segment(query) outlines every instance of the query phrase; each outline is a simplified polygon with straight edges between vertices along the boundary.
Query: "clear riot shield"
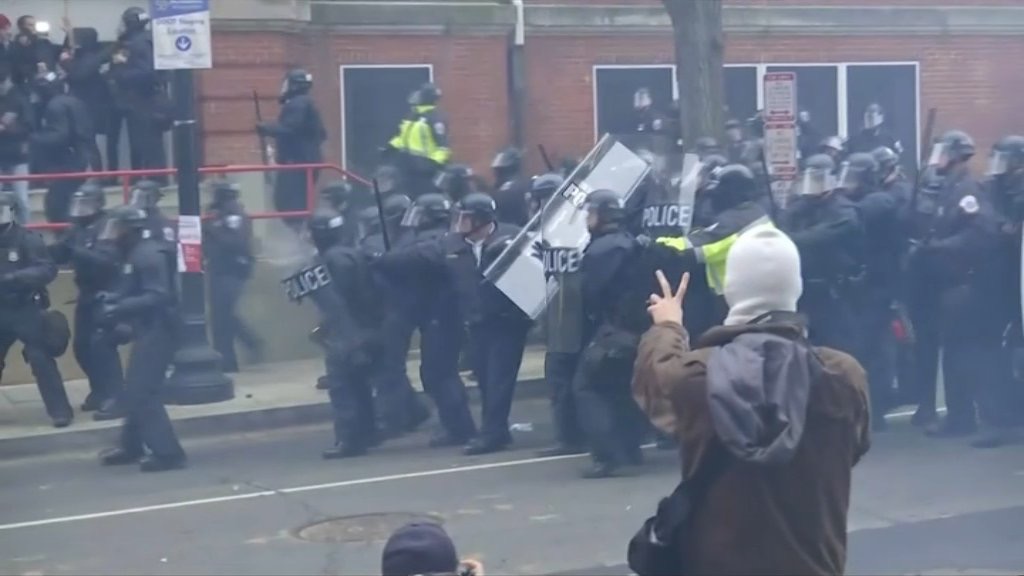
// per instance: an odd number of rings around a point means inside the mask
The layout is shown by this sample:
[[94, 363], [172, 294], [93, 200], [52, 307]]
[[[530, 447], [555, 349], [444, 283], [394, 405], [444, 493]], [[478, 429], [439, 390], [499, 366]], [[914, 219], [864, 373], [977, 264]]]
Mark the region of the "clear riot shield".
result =
[[484, 276], [530, 317], [536, 320], [547, 309], [549, 352], [577, 353], [582, 345], [583, 316], [579, 268], [583, 250], [589, 241], [584, 204], [588, 194], [599, 189], [610, 189], [621, 193], [625, 203], [651, 169], [650, 165], [631, 149], [610, 135], [605, 135], [584, 159], [542, 209], [485, 272]]

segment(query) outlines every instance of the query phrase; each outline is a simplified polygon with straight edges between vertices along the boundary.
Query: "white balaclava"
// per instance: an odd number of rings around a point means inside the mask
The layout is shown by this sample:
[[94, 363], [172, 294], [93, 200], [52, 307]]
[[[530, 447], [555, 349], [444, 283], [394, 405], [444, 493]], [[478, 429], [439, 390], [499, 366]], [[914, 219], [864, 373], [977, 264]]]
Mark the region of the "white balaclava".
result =
[[800, 257], [796, 246], [786, 234], [771, 225], [762, 225], [743, 232], [731, 247], [727, 256], [724, 285], [724, 296], [730, 309], [724, 325], [742, 325], [770, 312], [796, 312], [802, 289]]

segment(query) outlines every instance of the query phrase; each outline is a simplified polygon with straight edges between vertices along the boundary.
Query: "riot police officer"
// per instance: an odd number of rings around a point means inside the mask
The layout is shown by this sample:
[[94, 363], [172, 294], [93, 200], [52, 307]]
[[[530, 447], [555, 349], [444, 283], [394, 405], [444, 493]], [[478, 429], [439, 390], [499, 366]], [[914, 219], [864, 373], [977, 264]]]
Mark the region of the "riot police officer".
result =
[[1001, 224], [999, 236], [1000, 279], [997, 284], [1003, 288], [1000, 292], [1000, 315], [1007, 318], [1002, 353], [998, 367], [998, 376], [988, 381], [979, 381], [979, 396], [980, 416], [987, 430], [971, 444], [980, 448], [995, 448], [1012, 440], [1012, 427], [1022, 424], [1021, 414], [1024, 407], [1024, 395], [1019, 390], [1022, 376], [1024, 337], [1022, 329], [1021, 292], [1021, 237], [1024, 218], [1024, 136], [1012, 135], [1001, 139], [994, 145], [990, 156], [988, 174], [991, 179], [989, 184]]
[[639, 446], [649, 424], [631, 399], [630, 382], [639, 336], [646, 327], [643, 292], [648, 284], [638, 282], [632, 265], [639, 250], [636, 239], [622, 228], [625, 215], [621, 196], [613, 190], [596, 190], [587, 195], [584, 206], [591, 238], [583, 253], [580, 264], [585, 343], [573, 384], [573, 391], [580, 420], [590, 449], [593, 466], [583, 474], [588, 478], [610, 477], [621, 464], [640, 462], [642, 458]]
[[332, 182], [323, 187], [320, 191], [319, 206], [330, 206], [343, 215], [344, 221], [342, 234], [344, 245], [355, 246], [358, 240], [358, 230], [355, 224], [358, 220], [358, 213], [368, 201], [361, 203], [352, 184], [346, 178]]
[[[283, 81], [279, 98], [281, 108], [277, 122], [261, 122], [255, 127], [261, 136], [274, 138], [277, 164], [302, 164], [323, 162], [321, 147], [327, 136], [320, 113], [310, 93], [313, 82], [312, 74], [303, 69], [296, 68], [289, 71]], [[274, 188], [274, 200], [275, 210], [283, 212], [299, 211], [306, 208], [306, 175], [302, 171], [286, 170], [278, 173]], [[286, 219], [285, 223], [297, 231], [302, 226], [301, 219]]]
[[107, 222], [104, 190], [94, 182], [87, 182], [73, 196], [70, 208], [71, 226], [58, 242], [49, 248], [56, 264], [71, 264], [78, 292], [78, 296], [74, 314], [73, 351], [76, 360], [88, 379], [90, 391], [81, 408], [84, 412], [95, 411], [94, 420], [112, 419], [120, 416], [118, 402], [123, 386], [123, 373], [116, 343], [97, 323], [99, 315], [98, 293], [114, 291], [120, 272], [120, 260], [115, 245], [109, 241], [100, 241], [99, 237]]
[[455, 204], [451, 231], [464, 241], [446, 262], [462, 285], [462, 315], [469, 328], [470, 358], [478, 380], [482, 403], [480, 435], [467, 445], [465, 455], [480, 455], [504, 449], [512, 442], [508, 420], [526, 340], [532, 321], [502, 292], [492, 284], [484, 281], [483, 273], [519, 233], [519, 228], [499, 221], [494, 200], [485, 194], [472, 193]]
[[[407, 374], [407, 359], [415, 326], [407, 292], [410, 285], [415, 283], [415, 278], [404, 279], [375, 267], [372, 275], [377, 295], [391, 304], [382, 311], [382, 348], [380, 354], [379, 377], [375, 379], [379, 412], [386, 437], [395, 437], [414, 430], [429, 417], [429, 412], [413, 388]], [[376, 205], [365, 208], [359, 213], [359, 247], [367, 257], [371, 258], [390, 250], [400, 249], [413, 241], [413, 229], [402, 225], [413, 203], [407, 196], [391, 192], [382, 200], [383, 220], [386, 226], [389, 247], [385, 244], [380, 214]]]
[[24, 344], [23, 356], [31, 368], [48, 414], [57, 428], [66, 427], [72, 422], [73, 414], [50, 344], [52, 339], [43, 313], [47, 306], [46, 287], [56, 277], [57, 269], [50, 258], [42, 239], [38, 234], [23, 227], [13, 219], [18, 201], [12, 193], [2, 192], [0, 196], [0, 377], [3, 370], [5, 358], [11, 346], [18, 340]]
[[808, 159], [795, 185], [795, 198], [780, 216], [779, 227], [790, 236], [800, 252], [803, 290], [799, 308], [810, 319], [809, 338], [814, 345], [830, 347], [860, 357], [860, 339], [852, 303], [863, 285], [863, 248], [864, 236], [861, 219], [854, 204], [842, 194], [836, 194], [835, 164], [827, 155], [815, 155]]
[[670, 127], [666, 117], [655, 105], [649, 88], [645, 87], [641, 87], [635, 91], [633, 102], [636, 128], [636, 132], [641, 133], [652, 133], [656, 134], [667, 133]]
[[141, 232], [144, 238], [157, 240], [170, 246], [176, 243], [177, 237], [174, 223], [164, 215], [159, 204], [165, 194], [157, 181], [147, 179], [136, 182], [131, 193], [131, 204], [143, 210], [146, 215], [146, 226]]
[[442, 430], [431, 438], [430, 444], [435, 447], [464, 445], [474, 436], [476, 428], [470, 413], [465, 387], [459, 373], [459, 358], [465, 336], [459, 308], [459, 286], [446, 263], [447, 257], [464, 243], [460, 236], [449, 234], [451, 203], [446, 196], [432, 192], [418, 197], [403, 218], [403, 226], [413, 231], [410, 240], [374, 261], [375, 268], [398, 286], [403, 286], [403, 297], [399, 301], [408, 317], [420, 332], [420, 377], [424, 390], [435, 403]]
[[451, 150], [448, 143], [448, 133], [447, 122], [437, 106], [442, 94], [440, 89], [432, 83], [425, 84], [410, 97], [411, 113], [402, 120], [397, 134], [389, 141], [388, 150], [397, 153], [397, 158], [409, 195], [414, 196], [435, 191], [435, 177], [444, 170], [451, 158]]
[[314, 211], [309, 220], [310, 237], [317, 250], [314, 262], [287, 281], [290, 298], [297, 301], [308, 296], [315, 302], [320, 314], [319, 341], [324, 347], [330, 401], [334, 414], [335, 445], [322, 453], [325, 459], [345, 458], [361, 455], [378, 442], [373, 394], [373, 381], [378, 376], [382, 336], [380, 330], [383, 317], [383, 304], [375, 292], [368, 260], [361, 251], [342, 244], [343, 216], [332, 208], [322, 207]]
[[255, 362], [262, 358], [264, 346], [261, 338], [237, 313], [237, 307], [254, 265], [251, 221], [239, 199], [238, 185], [227, 180], [217, 180], [213, 185], [213, 199], [207, 210], [208, 218], [204, 223], [204, 233], [208, 240], [206, 252], [210, 291], [212, 344], [215, 350], [221, 355], [223, 372], [236, 373], [239, 369], [235, 348], [235, 339], [239, 340], [252, 355]]
[[[842, 137], [837, 135], [833, 135], [822, 140], [818, 148], [818, 154], [823, 154], [829, 156], [837, 166], [845, 152], [846, 144]], [[811, 155], [806, 159], [808, 160], [815, 155]]]
[[142, 471], [151, 472], [182, 468], [185, 464], [185, 454], [176, 436], [161, 397], [166, 372], [176, 350], [177, 330], [177, 314], [176, 289], [168, 264], [168, 244], [143, 236], [147, 226], [147, 214], [137, 206], [127, 205], [112, 210], [100, 239], [115, 242], [123, 264], [115, 291], [98, 293], [100, 323], [109, 330], [131, 333], [132, 348], [125, 373], [125, 388], [123, 399], [125, 418], [121, 431], [119, 446], [100, 452], [100, 460], [103, 465], [119, 465], [139, 463]]
[[528, 210], [526, 197], [530, 184], [528, 180], [522, 177], [522, 153], [514, 147], [509, 147], [498, 153], [493, 160], [491, 166], [494, 173], [495, 183], [493, 197], [497, 206], [497, 217], [499, 221], [520, 226], [525, 225], [528, 219]]
[[[545, 270], [545, 276], [558, 284], [558, 291], [553, 299], [549, 300], [544, 316], [547, 344], [544, 363], [544, 377], [550, 389], [550, 399], [555, 430], [555, 445], [540, 451], [538, 455], [543, 457], [585, 453], [584, 435], [577, 416], [576, 404], [572, 389], [572, 382], [578, 366], [580, 353], [583, 345], [583, 318], [581, 297], [582, 289], [579, 265], [583, 252], [576, 248], [553, 248], [544, 246], [543, 242], [538, 246]], [[534, 177], [529, 195], [531, 216], [538, 214], [543, 209], [547, 202], [563, 185], [564, 179], [560, 173], [550, 173]]]
[[876, 432], [885, 428], [885, 411], [894, 405], [893, 386], [895, 379], [896, 342], [891, 328], [900, 277], [900, 266], [906, 238], [901, 219], [910, 201], [909, 190], [897, 189], [897, 194], [879, 187], [879, 165], [872, 154], [856, 152], [848, 156], [840, 171], [838, 186], [855, 204], [863, 222], [865, 237], [865, 289], [859, 295], [857, 316], [863, 338], [860, 359], [868, 375], [873, 415], [871, 421]]
[[475, 181], [475, 176], [471, 167], [460, 164], [453, 164], [440, 173], [435, 182], [437, 189], [448, 197], [451, 202], [457, 202], [470, 193], [478, 191]]

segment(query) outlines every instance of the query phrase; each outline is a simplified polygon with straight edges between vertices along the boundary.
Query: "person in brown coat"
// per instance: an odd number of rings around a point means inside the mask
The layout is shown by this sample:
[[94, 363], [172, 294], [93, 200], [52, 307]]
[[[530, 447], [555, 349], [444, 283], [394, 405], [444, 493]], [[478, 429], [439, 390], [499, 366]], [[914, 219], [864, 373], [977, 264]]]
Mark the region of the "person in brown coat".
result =
[[852, 356], [829, 348], [813, 348], [806, 342], [806, 325], [795, 309], [802, 291], [799, 255], [790, 238], [769, 224], [746, 232], [734, 244], [727, 259], [724, 293], [731, 310], [723, 326], [710, 329], [692, 350], [682, 322], [682, 303], [689, 276], [684, 276], [676, 293], [659, 270], [662, 295], [651, 295], [649, 309], [654, 325], [642, 338], [635, 367], [633, 387], [635, 398], [657, 427], [679, 441], [684, 479], [691, 479], [713, 459], [725, 463], [704, 494], [697, 494], [678, 548], [686, 574], [812, 574], [831, 575], [844, 573], [852, 468], [869, 449], [869, 407], [865, 371]]

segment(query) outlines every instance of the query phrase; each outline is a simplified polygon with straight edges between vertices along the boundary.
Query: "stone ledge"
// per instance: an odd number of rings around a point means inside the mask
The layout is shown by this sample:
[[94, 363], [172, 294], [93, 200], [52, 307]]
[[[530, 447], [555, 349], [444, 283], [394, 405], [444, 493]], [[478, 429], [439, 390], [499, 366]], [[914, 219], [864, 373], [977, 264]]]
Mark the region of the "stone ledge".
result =
[[[421, 1], [311, 0], [224, 0], [229, 3], [215, 10], [215, 29], [300, 33], [310, 29], [369, 34], [478, 33], [510, 33], [515, 23], [515, 12], [510, 2], [478, 0]], [[770, 35], [927, 35], [976, 34], [1009, 35], [1024, 34], [1024, 7], [858, 7], [852, 1], [849, 7], [782, 6], [762, 7], [726, 7], [724, 14], [726, 32], [735, 34]], [[528, 34], [664, 34], [670, 31], [669, 18], [662, 8], [655, 6], [574, 6], [553, 4], [527, 5], [525, 13]], [[250, 5], [252, 9], [243, 9], [241, 5]]]

